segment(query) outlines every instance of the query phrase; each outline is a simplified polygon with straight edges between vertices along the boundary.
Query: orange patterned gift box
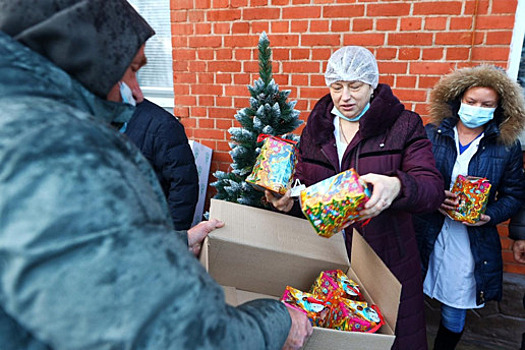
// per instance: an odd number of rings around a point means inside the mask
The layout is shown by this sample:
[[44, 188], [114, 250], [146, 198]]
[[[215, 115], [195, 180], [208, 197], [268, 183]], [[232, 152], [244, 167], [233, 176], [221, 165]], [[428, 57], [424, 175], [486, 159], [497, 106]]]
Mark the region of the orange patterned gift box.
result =
[[269, 135], [262, 134], [259, 138], [264, 137], [264, 142], [251, 174], [247, 177], [245, 181], [253, 185], [256, 189], [261, 190], [267, 189], [281, 195], [285, 194], [291, 186], [297, 160], [296, 153], [295, 141], [284, 139]]
[[450, 192], [457, 194], [459, 202], [455, 210], [448, 210], [447, 213], [450, 218], [457, 221], [471, 223], [475, 223], [480, 220], [480, 216], [485, 212], [491, 186], [488, 179], [479, 177], [458, 175], [454, 184]]

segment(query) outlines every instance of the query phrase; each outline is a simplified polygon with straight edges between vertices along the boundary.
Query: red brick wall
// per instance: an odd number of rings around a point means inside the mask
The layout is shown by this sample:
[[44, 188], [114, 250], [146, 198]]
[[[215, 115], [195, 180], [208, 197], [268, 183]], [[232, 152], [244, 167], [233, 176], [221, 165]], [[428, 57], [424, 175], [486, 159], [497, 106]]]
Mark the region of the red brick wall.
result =
[[[383, 0], [171, 0], [174, 71], [175, 114], [182, 118], [189, 137], [214, 149], [212, 172], [218, 169], [227, 170], [230, 162], [227, 128], [234, 126], [234, 116], [237, 110], [248, 106], [248, 85], [258, 78], [257, 47], [259, 34], [264, 30], [268, 34], [273, 52], [274, 78], [281, 88], [293, 90], [289, 99], [298, 101], [296, 108], [301, 111], [301, 118], [305, 120], [316, 101], [327, 92], [323, 75], [327, 60], [332, 52], [344, 45], [362, 45], [371, 50], [377, 58], [381, 75], [380, 82], [391, 85], [395, 93], [406, 106], [425, 117], [428, 92], [440, 77], [455, 68], [487, 62], [507, 67], [517, 0], [419, 0], [415, 1]], [[506, 269], [525, 273], [525, 268], [512, 265], [507, 257]], [[508, 239], [502, 238], [504, 246], [508, 248]], [[504, 236], [506, 227], [500, 228]]]

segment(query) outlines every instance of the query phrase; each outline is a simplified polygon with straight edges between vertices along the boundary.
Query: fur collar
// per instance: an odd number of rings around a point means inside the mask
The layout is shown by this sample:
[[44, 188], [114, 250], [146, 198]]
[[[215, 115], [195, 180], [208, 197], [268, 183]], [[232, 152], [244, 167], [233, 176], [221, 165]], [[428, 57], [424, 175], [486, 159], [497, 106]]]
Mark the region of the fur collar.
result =
[[456, 118], [457, 109], [463, 94], [468, 88], [475, 86], [490, 87], [497, 91], [500, 97], [499, 107], [496, 111], [496, 122], [499, 128], [499, 135], [498, 140], [505, 145], [510, 145], [514, 143], [525, 127], [525, 105], [522, 88], [508, 77], [504, 71], [493, 66], [485, 65], [472, 68], [465, 68], [457, 70], [441, 79], [431, 92], [430, 97], [430, 121], [434, 124], [439, 125], [446, 119], [451, 117]]

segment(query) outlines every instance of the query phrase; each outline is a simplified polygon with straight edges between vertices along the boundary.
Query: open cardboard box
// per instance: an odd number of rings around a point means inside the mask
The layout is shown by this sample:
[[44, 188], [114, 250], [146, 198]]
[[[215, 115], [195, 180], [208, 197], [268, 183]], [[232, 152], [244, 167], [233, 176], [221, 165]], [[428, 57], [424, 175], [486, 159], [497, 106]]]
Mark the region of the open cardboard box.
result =
[[395, 339], [394, 333], [401, 291], [401, 285], [381, 260], [357, 231], [353, 233], [352, 262], [351, 266], [346, 253], [343, 235], [338, 234], [330, 238], [319, 237], [308, 221], [278, 213], [219, 200], [211, 199], [210, 217], [220, 219], [226, 223], [225, 227], [212, 232], [204, 243], [200, 258], [202, 263], [213, 278], [225, 288], [226, 302], [235, 306], [254, 299], [263, 298], [279, 299], [288, 285], [307, 292], [322, 270], [342, 269], [349, 277], [359, 284], [367, 302], [377, 305], [384, 316], [386, 324], [376, 333], [347, 332], [315, 327], [312, 336], [303, 349], [390, 349]]

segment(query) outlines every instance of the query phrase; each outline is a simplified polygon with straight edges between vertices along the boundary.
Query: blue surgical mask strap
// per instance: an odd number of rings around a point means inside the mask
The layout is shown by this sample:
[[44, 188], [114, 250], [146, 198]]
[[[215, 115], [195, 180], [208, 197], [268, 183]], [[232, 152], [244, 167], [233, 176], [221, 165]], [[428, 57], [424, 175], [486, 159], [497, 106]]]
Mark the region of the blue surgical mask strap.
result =
[[370, 102], [368, 102], [359, 115], [353, 118], [349, 118], [345, 116], [334, 106], [334, 107], [331, 112], [344, 120], [352, 122], [359, 121], [362, 116], [366, 113], [370, 106]]

